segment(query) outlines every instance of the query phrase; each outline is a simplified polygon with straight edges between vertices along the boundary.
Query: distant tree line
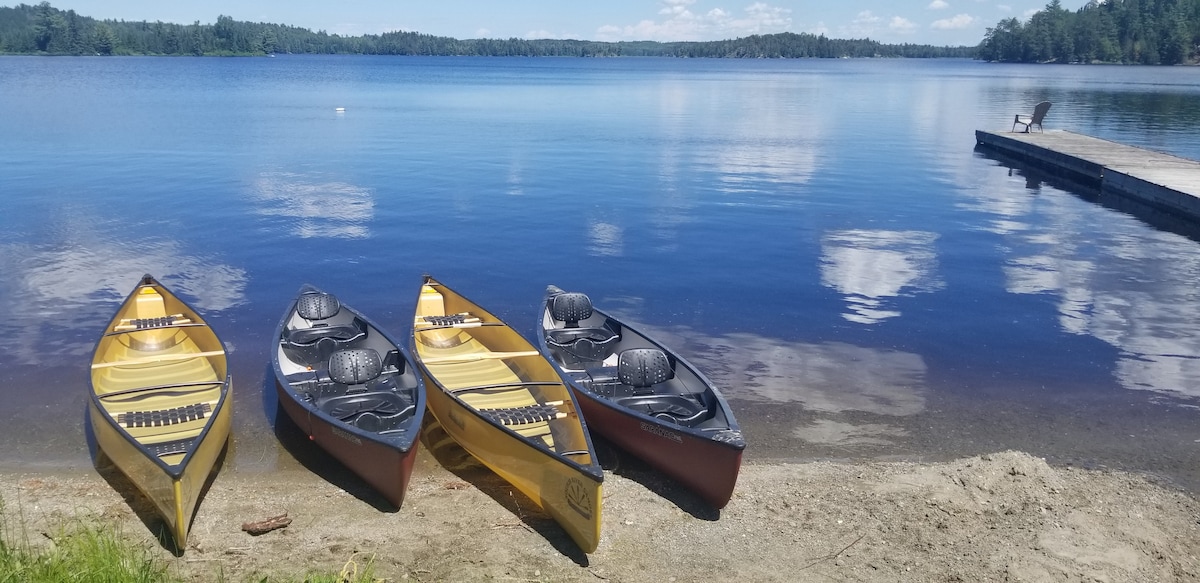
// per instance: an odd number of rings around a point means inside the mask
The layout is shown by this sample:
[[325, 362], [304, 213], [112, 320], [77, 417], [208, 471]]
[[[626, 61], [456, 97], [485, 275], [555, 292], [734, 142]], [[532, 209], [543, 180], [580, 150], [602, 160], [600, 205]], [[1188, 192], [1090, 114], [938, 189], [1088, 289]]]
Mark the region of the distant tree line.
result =
[[783, 33], [712, 42], [603, 42], [572, 40], [478, 39], [462, 40], [412, 32], [393, 32], [377, 35], [345, 36], [284, 25], [242, 22], [221, 14], [212, 25], [96, 20], [71, 10], [61, 11], [46, 3], [0, 7], [0, 53], [68, 55], [258, 55], [278, 53], [476, 56], [567, 56], [584, 57], [651, 56], [709, 58], [743, 58], [948, 57], [973, 58], [976, 47], [942, 47], [909, 44], [889, 45], [867, 39], [855, 40], [830, 39], [822, 35]]
[[1200, 56], [1200, 0], [1091, 0], [1075, 13], [1062, 8], [1060, 0], [1052, 0], [1043, 10], [1036, 13], [1025, 24], [1013, 18], [1000, 21], [995, 28], [988, 28], [979, 50], [979, 59], [990, 61], [1033, 63], [1091, 63], [1095, 62], [1162, 65], [1195, 63]]

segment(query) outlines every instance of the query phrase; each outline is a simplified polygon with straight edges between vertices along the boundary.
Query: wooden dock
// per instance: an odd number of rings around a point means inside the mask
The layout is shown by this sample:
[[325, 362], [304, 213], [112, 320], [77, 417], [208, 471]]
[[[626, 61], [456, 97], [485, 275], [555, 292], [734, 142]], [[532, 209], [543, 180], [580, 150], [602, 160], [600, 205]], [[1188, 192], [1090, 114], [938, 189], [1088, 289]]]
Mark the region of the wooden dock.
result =
[[1200, 162], [1066, 131], [1019, 133], [976, 130], [977, 143], [1013, 158], [1025, 161], [1053, 173], [1096, 187], [1103, 191], [1125, 196], [1154, 207], [1200, 221]]

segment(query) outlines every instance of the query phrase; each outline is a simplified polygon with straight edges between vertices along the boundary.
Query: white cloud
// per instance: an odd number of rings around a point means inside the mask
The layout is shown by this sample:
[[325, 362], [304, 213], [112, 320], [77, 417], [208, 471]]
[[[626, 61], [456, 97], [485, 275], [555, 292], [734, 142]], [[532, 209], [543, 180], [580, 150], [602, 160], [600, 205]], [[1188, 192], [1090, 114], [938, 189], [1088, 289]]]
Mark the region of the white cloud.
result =
[[1010, 5], [1004, 4], [999, 4], [995, 6], [999, 10], [1005, 12], [1010, 12], [1012, 11], [1012, 7]]
[[909, 33], [915, 30], [917, 26], [915, 23], [905, 18], [898, 16], [894, 16], [889, 23], [888, 26], [891, 30], [902, 33]]
[[950, 5], [943, 0], [933, 0], [927, 7], [927, 9], [932, 10], [938, 10], [948, 8]]
[[839, 27], [838, 33], [841, 38], [862, 38], [872, 36], [874, 32], [882, 21], [882, 18], [874, 15], [870, 10], [865, 10], [858, 13], [848, 26]]
[[930, 26], [935, 29], [942, 30], [955, 30], [966, 29], [975, 23], [976, 19], [968, 14], [959, 14], [951, 18], [934, 21]]
[[775, 7], [763, 2], [756, 2], [746, 7], [740, 16], [720, 8], [713, 9], [701, 14], [689, 10], [696, 0], [662, 0], [662, 7], [659, 11], [660, 20], [642, 20], [636, 24], [623, 26], [607, 25], [599, 27], [596, 32], [597, 40], [610, 42], [624, 40], [695, 41], [735, 38], [758, 34], [770, 34], [789, 31], [792, 25], [791, 9]]
[[475, 38], [483, 39], [486, 38], [490, 38], [492, 33], [490, 29], [484, 28], [479, 28], [475, 33]]

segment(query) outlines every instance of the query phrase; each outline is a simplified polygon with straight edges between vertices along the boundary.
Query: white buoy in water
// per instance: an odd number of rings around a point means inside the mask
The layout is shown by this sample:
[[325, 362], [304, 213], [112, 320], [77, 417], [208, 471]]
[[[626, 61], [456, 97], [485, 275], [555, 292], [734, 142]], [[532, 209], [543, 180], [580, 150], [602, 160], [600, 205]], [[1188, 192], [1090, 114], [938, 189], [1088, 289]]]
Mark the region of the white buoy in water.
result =
[[346, 108], [342, 107], [338, 107], [334, 109], [337, 112], [344, 112]]

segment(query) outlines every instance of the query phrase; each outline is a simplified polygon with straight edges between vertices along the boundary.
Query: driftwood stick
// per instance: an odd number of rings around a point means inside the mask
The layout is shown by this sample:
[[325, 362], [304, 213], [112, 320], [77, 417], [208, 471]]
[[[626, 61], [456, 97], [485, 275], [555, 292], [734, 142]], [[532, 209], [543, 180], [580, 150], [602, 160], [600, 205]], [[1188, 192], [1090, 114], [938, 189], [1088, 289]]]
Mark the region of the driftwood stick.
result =
[[281, 528], [288, 526], [292, 521], [285, 512], [284, 514], [256, 522], [243, 523], [241, 529], [251, 535], [256, 536]]

